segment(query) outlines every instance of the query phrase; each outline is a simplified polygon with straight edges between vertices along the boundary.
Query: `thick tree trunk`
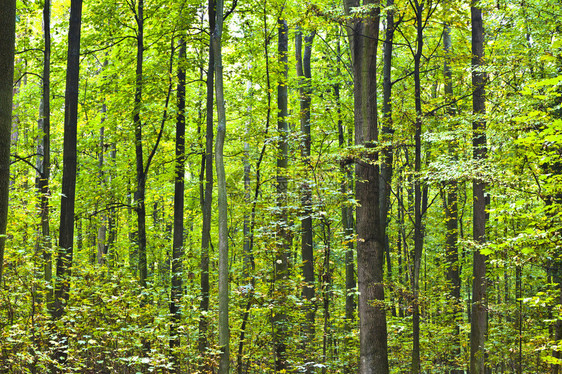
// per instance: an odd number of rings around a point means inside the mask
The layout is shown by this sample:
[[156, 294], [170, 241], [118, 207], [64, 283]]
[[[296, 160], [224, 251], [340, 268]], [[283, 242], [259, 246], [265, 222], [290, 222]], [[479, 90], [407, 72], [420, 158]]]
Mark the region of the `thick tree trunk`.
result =
[[181, 312], [180, 308], [183, 290], [183, 253], [184, 207], [184, 189], [185, 155], [185, 113], [186, 75], [184, 65], [185, 61], [186, 47], [185, 39], [180, 38], [180, 49], [178, 58], [179, 66], [178, 68], [177, 101], [178, 112], [176, 120], [176, 134], [174, 192], [174, 214], [172, 255], [171, 266], [171, 291], [169, 308], [171, 317], [169, 346], [172, 351], [173, 368], [175, 373], [181, 373], [181, 364], [179, 360], [179, 353], [174, 351], [180, 346], [180, 337], [178, 331], [178, 327], [181, 322]]
[[219, 327], [219, 346], [220, 352], [218, 374], [229, 374], [230, 358], [229, 299], [228, 239], [227, 195], [224, 161], [224, 146], [226, 130], [226, 117], [223, 80], [222, 47], [223, 14], [224, 0], [216, 0], [216, 24], [211, 36], [215, 60], [215, 89], [218, 121], [215, 148], [215, 157], [217, 176], [218, 202], [219, 254], [219, 283], [218, 287], [219, 309], [218, 323]]
[[287, 206], [287, 194], [288, 182], [287, 178], [288, 156], [288, 126], [287, 122], [288, 110], [288, 90], [287, 86], [288, 68], [288, 29], [286, 20], [278, 18], [278, 56], [281, 72], [279, 81], [277, 85], [278, 101], [278, 136], [277, 149], [276, 204], [279, 212], [277, 219], [277, 246], [275, 256], [274, 270], [275, 286], [278, 296], [272, 317], [273, 329], [273, 337], [275, 356], [275, 370], [280, 372], [288, 370], [286, 351], [288, 326], [287, 325], [288, 317], [286, 311], [286, 298], [288, 291], [287, 281], [289, 266], [289, 259], [290, 237]]
[[[210, 289], [209, 280], [209, 250], [211, 243], [210, 229], [211, 231], [212, 202], [213, 180], [213, 139], [214, 133], [213, 124], [214, 102], [214, 70], [215, 60], [213, 48], [213, 43], [209, 39], [209, 57], [206, 81], [206, 132], [205, 151], [202, 161], [202, 166], [205, 176], [202, 212], [203, 217], [202, 228], [201, 251], [201, 293], [199, 329], [198, 346], [199, 352], [203, 360], [200, 364], [201, 371], [207, 372], [211, 369], [206, 359], [208, 346], [207, 334], [208, 328], [208, 322], [207, 313], [209, 309], [209, 293]], [[215, 0], [209, 0], [208, 6], [209, 18], [209, 29], [211, 33], [215, 30]]]
[[6, 235], [8, 211], [8, 204], [10, 172], [9, 173], [12, 117], [14, 61], [15, 41], [16, 0], [6, 0], [0, 8], [0, 52], [0, 93], [0, 284], [2, 280], [3, 269], [4, 251], [6, 240]]
[[[62, 191], [59, 233], [59, 249], [57, 257], [57, 282], [55, 288], [54, 306], [52, 311], [54, 320], [60, 319], [63, 315], [69, 299], [71, 269], [73, 257], [73, 248], [75, 213], [75, 196], [77, 165], [77, 136], [79, 80], [80, 39], [82, 4], [82, 0], [71, 0], [68, 46], [67, 66], [66, 75], [65, 110], [64, 130]], [[55, 352], [55, 359], [60, 362], [65, 362], [67, 354], [65, 350]], [[67, 341], [68, 337], [61, 337], [62, 341]]]
[[[381, 232], [380, 217], [380, 173], [378, 164], [379, 154], [374, 148], [378, 140], [377, 107], [377, 79], [376, 62], [379, 31], [380, 8], [377, 1], [364, 0], [363, 5], [371, 5], [369, 16], [353, 17], [348, 20], [348, 34], [351, 50], [354, 79], [354, 108], [355, 144], [364, 147], [364, 159], [357, 160], [356, 164], [357, 232], [358, 239], [357, 246], [358, 279], [359, 283], [360, 353], [359, 373], [364, 374], [385, 374], [389, 373], [388, 358], [386, 316], [384, 301], [383, 271], [384, 259], [384, 232]], [[349, 16], [352, 7], [360, 6], [359, 0], [348, 0], [344, 3], [346, 12]]]
[[[486, 243], [486, 228], [487, 218], [486, 207], [487, 203], [485, 189], [487, 183], [477, 178], [473, 182], [473, 240], [479, 246], [474, 249], [473, 260], [472, 314], [470, 340], [470, 374], [485, 374], [485, 344], [487, 332], [487, 304], [486, 267], [487, 257], [477, 248]], [[482, 11], [473, 4], [471, 8], [472, 34], [472, 75], [473, 97], [473, 114], [477, 117], [473, 123], [473, 159], [478, 163], [484, 162], [487, 156], [486, 135], [486, 124], [483, 117], [485, 113], [485, 74], [482, 69], [484, 54], [484, 32], [482, 18]]]

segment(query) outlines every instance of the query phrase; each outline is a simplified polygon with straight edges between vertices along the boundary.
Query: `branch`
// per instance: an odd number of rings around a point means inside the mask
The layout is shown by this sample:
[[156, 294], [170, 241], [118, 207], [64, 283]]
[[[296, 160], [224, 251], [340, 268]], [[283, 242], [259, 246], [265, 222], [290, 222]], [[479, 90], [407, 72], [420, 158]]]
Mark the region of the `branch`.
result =
[[223, 22], [228, 18], [235, 9], [238, 3], [238, 0], [233, 0], [233, 2], [230, 10], [226, 12], [223, 18]]
[[33, 154], [26, 157], [21, 157], [16, 154], [13, 154], [10, 156], [16, 159], [16, 161], [11, 161], [10, 164], [11, 165], [18, 161], [21, 161], [25, 163], [35, 170], [40, 176], [42, 178], [44, 178], [44, 175], [37, 167], [27, 160], [29, 158], [37, 156], [43, 156], [39, 154]]
[[31, 51], [38, 51], [43, 53], [44, 51], [43, 49], [37, 48], [28, 48], [30, 49], [25, 49], [20, 51], [16, 51], [15, 53], [16, 55], [25, 53]]
[[42, 82], [43, 78], [41, 75], [40, 75], [36, 73], [30, 72], [25, 72], [14, 82], [13, 87], [16, 87], [17, 85], [21, 80], [24, 76], [28, 75], [32, 75], [38, 77]]
[[168, 71], [169, 81], [168, 90], [166, 98], [165, 105], [162, 117], [161, 124], [157, 139], [148, 157], [144, 172], [145, 177], [147, 175], [150, 165], [158, 147], [163, 134], [164, 126], [167, 119], [169, 102], [172, 90], [173, 82], [172, 80], [174, 51], [174, 39], [172, 36], [171, 43], [171, 49], [169, 69]]

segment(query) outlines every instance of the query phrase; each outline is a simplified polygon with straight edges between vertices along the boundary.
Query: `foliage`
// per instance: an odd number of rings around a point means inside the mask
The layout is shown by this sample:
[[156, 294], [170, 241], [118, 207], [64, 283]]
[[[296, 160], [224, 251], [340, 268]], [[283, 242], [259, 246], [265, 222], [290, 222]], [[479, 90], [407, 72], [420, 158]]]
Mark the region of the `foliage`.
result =
[[[388, 218], [389, 263], [385, 264], [385, 305], [387, 309], [390, 372], [407, 372], [410, 368], [412, 325], [413, 186], [417, 180], [427, 189], [428, 207], [424, 215], [425, 236], [420, 278], [421, 341], [422, 371], [439, 373], [468, 365], [473, 250], [490, 255], [488, 297], [489, 325], [487, 363], [493, 372], [545, 373], [560, 360], [554, 330], [562, 315], [559, 279], [554, 271], [561, 261], [562, 175], [562, 65], [559, 0], [528, 0], [521, 4], [498, 1], [480, 1], [485, 11], [489, 158], [485, 163], [472, 160], [472, 117], [470, 69], [470, 15], [465, 1], [438, 1], [434, 13], [427, 12], [421, 73], [423, 111], [422, 172], [414, 172], [413, 135], [416, 118], [412, 72], [416, 38], [413, 11], [408, 1], [396, 0], [392, 8], [399, 21], [394, 44], [392, 109], [394, 169]], [[356, 207], [347, 171], [367, 154], [389, 146], [382, 142], [371, 149], [353, 146], [353, 83], [343, 10], [338, 2], [319, 0], [309, 2], [254, 1], [227, 2], [223, 39], [224, 90], [228, 123], [224, 153], [227, 180], [230, 293], [231, 366], [243, 373], [273, 372], [272, 313], [279, 304], [287, 314], [289, 366], [297, 372], [356, 372], [358, 362], [358, 323], [345, 318], [346, 295], [358, 292], [346, 289], [346, 253], [350, 240], [342, 221], [342, 206]], [[9, 223], [3, 282], [0, 286], [0, 371], [12, 373], [45, 372], [53, 368], [52, 354], [68, 335], [68, 361], [60, 369], [65, 372], [98, 373], [171, 372], [169, 299], [170, 293], [173, 207], [175, 103], [171, 101], [169, 115], [147, 179], [147, 209], [149, 282], [146, 290], [138, 286], [136, 223], [133, 201], [135, 181], [135, 142], [133, 121], [136, 33], [132, 0], [84, 0], [80, 94], [75, 254], [72, 269], [71, 296], [65, 317], [53, 323], [46, 300], [53, 284], [43, 279], [43, 250], [55, 256], [58, 248], [42, 248], [35, 172], [42, 66], [41, 1], [18, 1], [17, 40]], [[175, 88], [177, 78], [167, 73], [178, 69], [178, 60], [170, 58], [182, 35], [188, 43], [185, 64], [187, 86], [184, 251], [180, 333], [181, 343], [177, 350], [182, 372], [196, 373], [204, 362], [215, 371], [219, 361], [217, 297], [218, 291], [217, 208], [212, 213], [210, 264], [211, 304], [209, 312], [208, 353], [202, 358], [197, 350], [200, 292], [202, 158], [205, 144], [205, 73], [209, 39], [206, 3], [194, 0], [174, 1], [145, 0], [145, 82], [143, 104], [144, 148], [150, 151], [156, 142], [170, 82]], [[275, 190], [276, 87], [282, 73], [276, 57], [276, 21], [282, 15], [289, 23], [289, 86], [289, 183], [286, 206], [291, 243], [287, 293], [279, 292], [274, 275], [275, 250], [279, 242]], [[64, 89], [69, 2], [52, 2], [52, 62], [50, 222], [52, 244], [57, 242], [63, 155]], [[311, 188], [314, 226], [315, 322], [313, 341], [304, 345], [306, 322], [300, 252], [301, 218], [305, 215], [300, 190], [305, 181]], [[299, 78], [292, 44], [298, 26], [304, 33], [316, 30], [312, 59], [311, 157], [308, 165], [301, 153]], [[446, 226], [443, 199], [452, 181], [458, 182], [460, 300], [450, 301], [445, 248]], [[472, 241], [471, 181], [476, 177], [488, 181], [490, 200], [487, 245], [480, 246]], [[442, 33], [444, 21], [451, 25], [454, 115], [445, 110]], [[96, 256], [100, 228], [113, 221], [114, 237], [100, 243], [108, 248], [101, 262]], [[250, 164], [249, 199], [244, 184], [244, 163]], [[375, 5], [353, 8], [354, 15], [367, 16]], [[244, 237], [244, 219], [252, 222], [251, 238]], [[252, 253], [244, 252], [244, 239], [252, 239]], [[252, 257], [250, 271], [244, 260]], [[372, 73], [382, 75], [382, 65]]]

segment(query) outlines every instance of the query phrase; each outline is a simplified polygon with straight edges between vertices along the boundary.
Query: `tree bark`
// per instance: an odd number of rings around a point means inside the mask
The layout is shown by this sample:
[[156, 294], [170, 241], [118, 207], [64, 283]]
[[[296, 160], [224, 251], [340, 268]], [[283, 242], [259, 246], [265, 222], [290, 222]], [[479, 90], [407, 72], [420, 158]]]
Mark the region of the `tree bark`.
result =
[[[71, 0], [66, 78], [65, 107], [63, 158], [63, 169], [61, 207], [59, 231], [59, 250], [57, 256], [57, 282], [55, 288], [54, 306], [52, 311], [54, 320], [61, 319], [69, 300], [71, 269], [73, 257], [73, 248], [75, 213], [75, 197], [77, 162], [77, 138], [79, 71], [81, 21], [82, 5], [82, 0]], [[65, 349], [55, 352], [55, 359], [60, 362], [66, 362], [67, 353]], [[62, 337], [63, 343], [67, 341], [68, 337]]]
[[[387, 278], [392, 280], [392, 270], [390, 254], [390, 245], [387, 233], [387, 229], [390, 219], [389, 215], [391, 186], [393, 173], [393, 168], [394, 148], [392, 144], [394, 130], [392, 119], [392, 64], [393, 44], [395, 28], [394, 13], [394, 0], [387, 0], [386, 6], [389, 10], [387, 10], [385, 39], [383, 43], [383, 99], [382, 112], [383, 116], [381, 141], [383, 142], [383, 149], [381, 153], [380, 193], [381, 213], [380, 221], [381, 229], [384, 233], [385, 241], [385, 252], [387, 256]], [[396, 309], [392, 299], [392, 312], [395, 317]], [[393, 294], [392, 287], [389, 285], [389, 294]]]
[[133, 115], [135, 134], [136, 174], [136, 190], [134, 195], [135, 199], [134, 205], [137, 216], [137, 231], [138, 261], [139, 280], [141, 287], [145, 288], [148, 274], [147, 265], [146, 242], [146, 209], [145, 205], [146, 185], [146, 178], [143, 157], [143, 147], [142, 124], [140, 115], [142, 103], [143, 79], [143, 63], [144, 41], [144, 0], [139, 0], [135, 18], [137, 25], [137, 46], [136, 69], [135, 92]]
[[[352, 198], [350, 190], [353, 190], [353, 173], [350, 167], [342, 163], [340, 164], [341, 178], [340, 191], [344, 200], [341, 210], [344, 235], [344, 240], [346, 249], [345, 256], [345, 277], [346, 293], [345, 316], [345, 328], [348, 333], [351, 332], [353, 320], [355, 320], [356, 306], [355, 296], [356, 290], [354, 250], [354, 241], [352, 240], [354, 233], [354, 211], [352, 206], [347, 202]], [[341, 111], [340, 86], [337, 82], [334, 86], [334, 88], [338, 117], [338, 142], [339, 146], [342, 150], [347, 146], [351, 146], [353, 141], [353, 131], [351, 127], [348, 128], [346, 142]], [[341, 52], [340, 45], [339, 36], [338, 34], [337, 51], [338, 63], [336, 71], [336, 76], [340, 76], [341, 72], [340, 67]], [[346, 372], [351, 372], [351, 367], [346, 367]]]
[[0, 9], [0, 52], [0, 93], [0, 284], [2, 281], [4, 253], [6, 238], [9, 199], [10, 161], [11, 130], [12, 122], [13, 87], [15, 40], [16, 0], [6, 0]]
[[275, 354], [275, 370], [280, 372], [288, 370], [286, 353], [287, 337], [287, 324], [288, 318], [285, 308], [288, 286], [286, 285], [289, 267], [289, 257], [290, 237], [287, 207], [287, 194], [288, 182], [287, 178], [288, 156], [288, 127], [287, 123], [288, 109], [288, 90], [287, 86], [288, 70], [288, 31], [287, 22], [279, 17], [277, 22], [278, 30], [278, 56], [281, 72], [279, 81], [277, 85], [278, 101], [277, 105], [278, 111], [278, 133], [279, 139], [277, 143], [276, 186], [276, 204], [278, 209], [277, 224], [277, 242], [274, 267], [275, 287], [279, 296], [272, 315], [274, 348]]
[[[446, 277], [449, 289], [450, 307], [451, 320], [453, 323], [454, 344], [449, 355], [450, 366], [452, 364], [451, 374], [459, 374], [461, 369], [455, 367], [454, 361], [460, 354], [460, 322], [457, 315], [460, 311], [460, 290], [461, 284], [458, 251], [458, 180], [451, 180], [446, 183], [445, 188], [444, 204], [446, 227], [445, 251], [447, 264]], [[445, 92], [445, 98], [447, 105], [445, 112], [450, 122], [455, 115], [455, 110], [452, 102], [454, 93], [453, 88], [452, 75], [452, 71], [450, 66], [452, 49], [451, 35], [451, 31], [449, 23], [445, 23], [443, 33], [443, 45], [445, 57], [444, 64]], [[456, 139], [449, 142], [449, 153], [455, 161], [457, 158], [457, 143]], [[454, 123], [449, 126], [449, 131], [454, 132], [455, 128]]]
[[[306, 357], [306, 342], [313, 343], [314, 339], [315, 306], [313, 300], [315, 296], [315, 288], [313, 240], [313, 220], [312, 191], [308, 180], [310, 176], [311, 132], [310, 128], [312, 91], [311, 84], [311, 60], [312, 44], [316, 31], [311, 31], [304, 39], [304, 55], [302, 51], [302, 33], [299, 29], [295, 38], [295, 46], [297, 66], [297, 75], [299, 79], [300, 109], [300, 121], [302, 137], [301, 142], [301, 154], [304, 170], [304, 180], [301, 185], [301, 205], [303, 209], [303, 215], [301, 219], [301, 247], [302, 271], [304, 282], [302, 289], [302, 295], [306, 302], [305, 306], [306, 322], [304, 330], [304, 344], [303, 349]], [[310, 356], [306, 361], [314, 361]], [[311, 367], [306, 369], [310, 371]]]
[[[49, 198], [50, 192], [49, 188], [50, 172], [50, 71], [51, 49], [50, 19], [51, 17], [51, 4], [50, 0], [45, 0], [43, 8], [44, 53], [43, 66], [42, 99], [41, 97], [39, 127], [40, 134], [38, 148], [38, 174], [36, 183], [40, 199], [39, 207], [40, 211], [40, 238], [38, 244], [43, 262], [43, 270], [45, 283], [50, 285], [52, 278], [52, 263], [50, 250], [52, 246], [50, 235], [49, 212]], [[53, 293], [51, 287], [47, 287], [45, 291], [46, 297], [46, 303], [49, 308], [52, 304]]]
[[[208, 342], [207, 338], [208, 324], [208, 320], [206, 314], [209, 309], [209, 293], [210, 289], [209, 280], [209, 250], [211, 243], [210, 231], [211, 227], [213, 179], [213, 143], [214, 131], [213, 127], [214, 99], [214, 82], [215, 60], [213, 48], [213, 44], [210, 38], [209, 43], [209, 57], [206, 81], [206, 133], [205, 152], [202, 160], [205, 177], [203, 202], [202, 211], [203, 216], [202, 229], [201, 254], [201, 295], [199, 328], [198, 347], [200, 355], [204, 359], [200, 364], [200, 369], [204, 372], [208, 372], [210, 368], [209, 364], [205, 358], [207, 355]], [[209, 18], [209, 29], [211, 33], [215, 30], [215, 0], [209, 0], [208, 6]]]
[[223, 13], [224, 0], [216, 0], [216, 24], [211, 36], [215, 60], [215, 89], [218, 121], [215, 148], [215, 158], [217, 177], [218, 200], [219, 256], [219, 283], [218, 288], [219, 306], [219, 315], [218, 319], [219, 329], [219, 346], [220, 352], [218, 374], [229, 374], [230, 355], [229, 300], [228, 237], [227, 196], [226, 177], [224, 163], [224, 147], [226, 128], [226, 117], [223, 82], [222, 47]]
[[[473, 240], [476, 246], [473, 253], [472, 317], [471, 322], [470, 345], [470, 374], [485, 374], [485, 346], [487, 331], [487, 292], [486, 269], [487, 256], [481, 253], [479, 248], [486, 243], [486, 227], [487, 219], [486, 204], [486, 183], [477, 176], [473, 179]], [[484, 33], [482, 17], [482, 10], [473, 3], [471, 10], [472, 36], [472, 61], [473, 113], [476, 118], [473, 123], [473, 158], [475, 162], [482, 163], [487, 157], [486, 134], [486, 123], [483, 117], [485, 113], [485, 83], [486, 75], [482, 70], [484, 55]]]
[[420, 321], [419, 298], [419, 281], [424, 235], [422, 223], [423, 213], [422, 209], [421, 172], [421, 144], [422, 122], [421, 81], [420, 75], [423, 44], [423, 28], [422, 19], [424, 4], [424, 0], [420, 1], [414, 0], [414, 10], [416, 18], [416, 52], [414, 56], [414, 79], [415, 101], [416, 118], [414, 139], [415, 143], [415, 150], [414, 169], [415, 173], [414, 188], [414, 240], [413, 263], [412, 285], [413, 299], [413, 317], [412, 315], [413, 333], [412, 364], [412, 373], [416, 374], [421, 372], [420, 347]]
[[184, 189], [185, 155], [185, 107], [186, 79], [185, 66], [186, 44], [184, 39], [180, 38], [180, 48], [178, 57], [179, 67], [178, 66], [177, 102], [178, 112], [176, 120], [176, 135], [174, 193], [174, 214], [172, 255], [171, 266], [171, 291], [169, 308], [171, 317], [169, 346], [172, 351], [172, 363], [175, 374], [181, 373], [181, 364], [179, 360], [179, 354], [175, 351], [180, 345], [181, 340], [178, 331], [178, 327], [181, 322], [181, 312], [180, 308], [183, 290], [183, 253], [184, 207]]
[[[388, 358], [386, 316], [384, 301], [383, 271], [384, 259], [384, 233], [380, 229], [380, 172], [378, 164], [379, 154], [374, 148], [378, 140], [377, 105], [377, 74], [376, 67], [379, 32], [380, 9], [378, 1], [364, 0], [363, 5], [371, 6], [367, 15], [351, 17], [347, 22], [354, 77], [354, 110], [355, 144], [364, 147], [364, 158], [356, 161], [356, 197], [358, 202], [357, 213], [357, 260], [358, 266], [360, 333], [360, 354], [359, 373], [364, 374], [385, 374], [389, 373]], [[351, 14], [351, 8], [360, 6], [359, 0], [346, 0], [344, 3], [346, 14]]]

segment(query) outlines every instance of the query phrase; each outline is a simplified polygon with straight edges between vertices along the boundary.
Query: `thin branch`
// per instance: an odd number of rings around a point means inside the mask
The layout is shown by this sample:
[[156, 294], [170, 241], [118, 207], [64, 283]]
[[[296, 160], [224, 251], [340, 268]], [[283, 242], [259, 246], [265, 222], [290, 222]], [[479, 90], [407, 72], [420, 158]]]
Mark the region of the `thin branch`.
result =
[[11, 165], [17, 162], [17, 161], [21, 161], [25, 163], [35, 170], [40, 176], [42, 178], [44, 178], [44, 173], [40, 171], [37, 167], [27, 160], [29, 158], [37, 156], [43, 156], [38, 154], [33, 154], [26, 157], [21, 157], [16, 154], [12, 154], [11, 157], [16, 159], [15, 161], [11, 161], [10, 164]]

